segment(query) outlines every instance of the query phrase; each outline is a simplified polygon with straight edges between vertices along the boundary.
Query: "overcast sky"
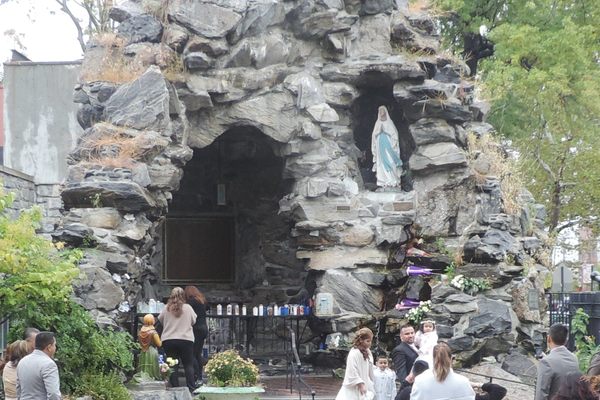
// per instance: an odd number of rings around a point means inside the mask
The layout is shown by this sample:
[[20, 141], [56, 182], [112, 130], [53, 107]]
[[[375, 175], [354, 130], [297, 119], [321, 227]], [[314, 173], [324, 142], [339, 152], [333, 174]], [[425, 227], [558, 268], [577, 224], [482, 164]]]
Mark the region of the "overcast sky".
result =
[[[11, 56], [10, 50], [14, 48], [21, 50], [13, 38], [8, 37], [5, 32], [12, 30], [16, 32], [25, 48], [22, 52], [33, 61], [67, 61], [78, 60], [83, 56], [77, 40], [77, 32], [70, 18], [61, 11], [55, 0], [10, 0], [0, 6], [0, 61], [7, 61]], [[81, 10], [73, 9], [83, 17]]]

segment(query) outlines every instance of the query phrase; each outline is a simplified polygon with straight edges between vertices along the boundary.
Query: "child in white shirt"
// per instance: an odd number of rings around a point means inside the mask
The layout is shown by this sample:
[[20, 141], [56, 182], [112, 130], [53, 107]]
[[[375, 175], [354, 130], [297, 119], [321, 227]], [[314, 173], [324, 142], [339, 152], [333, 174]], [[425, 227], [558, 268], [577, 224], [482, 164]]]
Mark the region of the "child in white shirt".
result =
[[414, 342], [419, 350], [419, 355], [418, 359], [426, 361], [429, 365], [433, 365], [433, 347], [437, 344], [438, 340], [438, 336], [436, 331], [435, 322], [432, 320], [426, 320], [421, 323], [419, 331], [416, 333]]
[[396, 385], [396, 373], [388, 367], [388, 358], [385, 356], [378, 356], [374, 370], [374, 383], [375, 393], [374, 400], [394, 400], [397, 394]]

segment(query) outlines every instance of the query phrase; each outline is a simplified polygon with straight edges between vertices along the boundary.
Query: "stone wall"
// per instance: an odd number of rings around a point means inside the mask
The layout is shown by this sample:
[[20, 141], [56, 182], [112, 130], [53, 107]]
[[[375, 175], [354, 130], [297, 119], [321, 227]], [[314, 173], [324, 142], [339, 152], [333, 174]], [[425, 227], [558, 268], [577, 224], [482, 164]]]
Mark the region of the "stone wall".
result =
[[8, 210], [12, 217], [17, 217], [20, 211], [31, 208], [35, 205], [39, 206], [42, 212], [42, 220], [41, 233], [48, 233], [54, 231], [55, 227], [60, 221], [61, 217], [62, 201], [60, 195], [60, 185], [54, 184], [42, 184], [36, 185], [32, 176], [23, 173], [4, 166], [0, 166], [0, 177], [5, 193], [11, 192], [14, 196], [14, 202]]
[[14, 217], [17, 216], [19, 211], [25, 209], [32, 207], [36, 202], [36, 190], [32, 175], [28, 175], [4, 166], [0, 166], [0, 175], [5, 193], [12, 192], [14, 195], [14, 201], [9, 210], [10, 215]]
[[[77, 118], [85, 130], [69, 159], [69, 169], [62, 196], [67, 211], [54, 238], [89, 247], [75, 289], [81, 303], [105, 321], [126, 319], [127, 303], [166, 295], [173, 283], [164, 282], [164, 221], [182, 206], [204, 214], [226, 211], [236, 222], [236, 267], [239, 277], [228, 283], [197, 282], [213, 302], [236, 301], [252, 304], [301, 301], [323, 292], [333, 294], [335, 315], [312, 329], [316, 338], [337, 331], [347, 335], [362, 324], [384, 326], [378, 337], [391, 340], [407, 311], [393, 309], [398, 299], [432, 300], [442, 339], [447, 339], [465, 365], [507, 351], [518, 343], [531, 350], [542, 343], [544, 301], [543, 210], [523, 189], [518, 211], [507, 209], [499, 178], [491, 173], [485, 153], [469, 151], [467, 139], [493, 135], [493, 127], [483, 121], [487, 106], [475, 100], [473, 83], [462, 79], [466, 67], [459, 61], [439, 54], [436, 22], [427, 15], [399, 9], [390, 1], [311, 1], [261, 2], [250, 1], [190, 2], [180, 0], [153, 9], [133, 0], [112, 9], [111, 17], [119, 22], [118, 41], [92, 43], [82, 67], [85, 73], [112, 67], [102, 63], [120, 51], [121, 65], [144, 65], [130, 83], [91, 81], [78, 85], [74, 100], [82, 105]], [[370, 172], [372, 128], [380, 105], [386, 106], [398, 130], [404, 172], [400, 186], [378, 189]], [[415, 265], [441, 272], [454, 260], [459, 261], [456, 273], [488, 279], [492, 288], [475, 297], [441, 282], [408, 274], [406, 266]], [[229, 202], [215, 205], [217, 177], [235, 194]], [[281, 168], [281, 175], [251, 169], [247, 161], [269, 168]], [[256, 151], [259, 142], [270, 147], [275, 159]], [[264, 137], [264, 142], [248, 140], [254, 134]], [[218, 173], [210, 160], [217, 153]], [[245, 174], [249, 171], [260, 179], [253, 181]]]

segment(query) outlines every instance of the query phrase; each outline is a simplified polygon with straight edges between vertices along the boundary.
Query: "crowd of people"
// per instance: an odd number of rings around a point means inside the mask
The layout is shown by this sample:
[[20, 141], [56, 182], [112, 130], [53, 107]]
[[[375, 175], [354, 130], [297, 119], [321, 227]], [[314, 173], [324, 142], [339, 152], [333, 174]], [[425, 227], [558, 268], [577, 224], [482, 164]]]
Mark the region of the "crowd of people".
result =
[[[501, 400], [507, 395], [507, 389], [500, 385], [490, 382], [482, 384], [473, 383], [453, 370], [451, 350], [448, 344], [438, 341], [434, 321], [424, 321], [416, 335], [413, 325], [402, 325], [399, 335], [400, 343], [390, 352], [390, 359], [382, 355], [378, 356], [374, 363], [373, 356], [370, 350], [373, 334], [368, 328], [363, 328], [358, 331], [348, 356], [343, 384], [335, 400]], [[565, 347], [568, 335], [568, 328], [560, 323], [550, 326], [547, 337], [548, 354], [539, 362], [535, 396], [535, 400], [600, 400], [600, 352], [593, 357], [587, 375], [580, 373], [577, 357]], [[391, 358], [392, 368], [388, 365]]]
[[24, 333], [23, 338], [12, 343], [7, 347], [1, 369], [5, 400], [37, 400], [41, 399], [56, 400], [61, 400], [60, 384], [58, 367], [53, 359], [56, 350], [56, 340], [53, 332], [42, 332], [34, 328], [27, 328]]
[[[143, 325], [138, 335], [141, 349], [137, 367], [151, 378], [161, 379], [159, 368], [159, 352], [176, 360], [181, 360], [185, 372], [186, 384], [191, 392], [203, 383], [202, 368], [203, 364], [202, 351], [208, 332], [206, 317], [206, 298], [195, 286], [189, 286], [184, 289], [180, 287], [173, 288], [166, 306], [158, 316], [162, 329], [156, 329], [154, 316], [150, 314], [144, 316]], [[0, 363], [5, 400], [61, 400], [60, 384], [58, 367], [53, 359], [56, 349], [56, 339], [53, 332], [42, 332], [34, 328], [27, 328], [22, 339], [9, 344]], [[176, 368], [169, 376], [169, 384], [174, 387], [179, 386], [178, 372]]]
[[[446, 343], [439, 341], [434, 321], [423, 321], [417, 334], [411, 325], [401, 326], [399, 336], [400, 342], [391, 352], [389, 357], [380, 354], [375, 360], [370, 349], [373, 341], [373, 332], [367, 328], [362, 328], [356, 332], [347, 360], [344, 380], [335, 400], [502, 400], [508, 391], [496, 383], [475, 384], [453, 370], [451, 351]], [[168, 357], [182, 361], [187, 388], [193, 391], [202, 383], [202, 348], [208, 333], [206, 321], [206, 298], [195, 286], [189, 286], [184, 289], [177, 287], [172, 290], [166, 306], [157, 318], [163, 328], [160, 336], [154, 325], [155, 321], [153, 314], [146, 315], [138, 335], [141, 346], [141, 353], [138, 361], [140, 368], [154, 378], [161, 377], [157, 368], [158, 348]], [[56, 339], [53, 332], [41, 332], [34, 328], [26, 328], [22, 339], [9, 344], [0, 363], [5, 400], [61, 400], [58, 366], [53, 359], [56, 349]], [[600, 400], [600, 352], [592, 358], [587, 374], [581, 374], [576, 356], [565, 347], [569, 329], [563, 324], [554, 324], [549, 329], [547, 336], [548, 354], [543, 357], [538, 366], [535, 400]], [[177, 371], [170, 375], [170, 386], [178, 386]]]

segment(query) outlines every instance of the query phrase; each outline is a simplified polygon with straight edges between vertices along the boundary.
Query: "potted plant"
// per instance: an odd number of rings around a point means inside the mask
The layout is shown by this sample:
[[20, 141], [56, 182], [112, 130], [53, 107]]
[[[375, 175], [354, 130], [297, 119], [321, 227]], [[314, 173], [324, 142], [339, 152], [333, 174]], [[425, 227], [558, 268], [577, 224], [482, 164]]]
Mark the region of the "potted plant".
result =
[[218, 400], [222, 399], [233, 400], [253, 400], [258, 398], [259, 394], [264, 393], [264, 389], [258, 385], [259, 376], [259, 372], [258, 368], [251, 359], [245, 359], [233, 350], [229, 350], [214, 355], [208, 362], [205, 367], [205, 371], [208, 377], [208, 385], [203, 386], [194, 392], [202, 400]]

